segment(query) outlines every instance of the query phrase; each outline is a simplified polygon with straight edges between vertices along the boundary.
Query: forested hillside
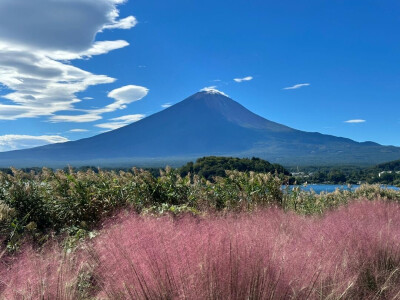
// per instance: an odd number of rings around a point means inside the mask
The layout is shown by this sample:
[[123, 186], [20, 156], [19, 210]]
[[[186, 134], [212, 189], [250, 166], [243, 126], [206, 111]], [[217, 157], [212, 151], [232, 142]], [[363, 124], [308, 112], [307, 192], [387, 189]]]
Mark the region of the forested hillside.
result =
[[277, 174], [289, 176], [291, 174], [284, 167], [278, 164], [272, 164], [265, 160], [258, 158], [245, 158], [223, 157], [209, 156], [198, 159], [195, 163], [191, 162], [188, 163], [179, 169], [181, 176], [185, 176], [189, 173], [196, 174], [209, 180], [216, 176], [225, 177], [225, 170], [236, 170], [242, 172], [249, 172], [251, 171], [259, 173], [277, 173]]

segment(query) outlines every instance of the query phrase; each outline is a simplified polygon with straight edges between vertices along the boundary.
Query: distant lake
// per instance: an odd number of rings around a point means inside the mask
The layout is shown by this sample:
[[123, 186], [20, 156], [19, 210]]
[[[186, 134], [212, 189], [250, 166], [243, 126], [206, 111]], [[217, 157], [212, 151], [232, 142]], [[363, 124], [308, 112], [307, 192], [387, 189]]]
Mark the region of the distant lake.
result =
[[[313, 190], [315, 193], [319, 194], [322, 192], [329, 192], [327, 193], [333, 192], [337, 189], [342, 190], [351, 190], [353, 191], [359, 187], [361, 186], [359, 185], [352, 185], [349, 187], [348, 185], [344, 185], [324, 184], [308, 184], [307, 186], [297, 185], [290, 185], [291, 190], [295, 187], [299, 186], [303, 191], [309, 191]], [[400, 188], [393, 186], [381, 185], [381, 187], [387, 189], [400, 190]]]

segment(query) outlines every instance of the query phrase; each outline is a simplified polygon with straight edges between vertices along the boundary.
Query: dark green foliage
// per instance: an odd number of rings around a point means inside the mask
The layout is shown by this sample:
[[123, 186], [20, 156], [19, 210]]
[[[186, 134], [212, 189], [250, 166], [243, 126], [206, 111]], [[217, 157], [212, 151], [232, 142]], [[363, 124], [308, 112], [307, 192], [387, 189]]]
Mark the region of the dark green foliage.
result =
[[195, 163], [190, 162], [179, 169], [181, 176], [185, 176], [189, 173], [196, 174], [209, 180], [213, 180], [214, 177], [225, 177], [225, 170], [235, 170], [241, 172], [249, 172], [251, 171], [259, 173], [276, 173], [276, 174], [289, 176], [290, 174], [284, 167], [278, 164], [272, 164], [267, 161], [254, 157], [250, 159], [248, 158], [219, 157], [216, 156], [209, 156], [198, 159]]
[[381, 171], [400, 171], [400, 160], [395, 160], [397, 161], [386, 162], [388, 163], [379, 164], [374, 168], [377, 169]]
[[30, 222], [34, 222], [38, 225], [40, 229], [48, 228], [51, 224], [51, 219], [48, 213], [47, 204], [46, 200], [43, 196], [44, 186], [39, 182], [30, 180], [31, 174], [18, 170], [13, 169], [13, 175], [8, 175], [8, 178], [13, 178], [13, 181], [6, 180], [5, 177], [1, 178], [1, 183], [2, 187], [0, 195], [0, 201], [2, 202], [14, 210], [16, 219], [19, 220], [20, 225], [24, 226]]
[[333, 183], [336, 184], [341, 184], [346, 183], [346, 177], [344, 173], [339, 170], [334, 170], [330, 172], [329, 173], [327, 177], [328, 181]]

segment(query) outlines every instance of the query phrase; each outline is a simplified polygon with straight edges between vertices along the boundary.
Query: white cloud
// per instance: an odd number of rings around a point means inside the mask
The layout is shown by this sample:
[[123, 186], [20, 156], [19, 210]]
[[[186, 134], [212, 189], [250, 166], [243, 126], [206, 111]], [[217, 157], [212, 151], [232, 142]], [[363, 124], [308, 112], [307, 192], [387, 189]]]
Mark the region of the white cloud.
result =
[[88, 49], [84, 51], [79, 52], [59, 51], [53, 51], [50, 53], [46, 53], [49, 58], [56, 60], [71, 60], [87, 58], [91, 58], [92, 56], [105, 54], [111, 51], [115, 50], [129, 46], [129, 43], [123, 40], [118, 40], [114, 41], [100, 41], [96, 42]]
[[120, 88], [115, 89], [108, 93], [108, 97], [113, 98], [120, 104], [127, 104], [141, 99], [146, 96], [149, 90], [147, 88], [140, 86], [132, 85], [128, 85]]
[[107, 29], [129, 29], [133, 27], [137, 24], [137, 21], [135, 17], [131, 16], [128, 17], [123, 19], [122, 19], [113, 22], [113, 24], [106, 25], [102, 28]]
[[73, 129], [69, 130], [69, 132], [73, 132], [78, 133], [87, 132], [90, 130], [84, 129]]
[[115, 118], [110, 119], [111, 122], [94, 125], [97, 127], [113, 130], [127, 125], [131, 123], [136, 122], [144, 118], [146, 116], [142, 114], [134, 114], [132, 115], [127, 115]]
[[21, 50], [12, 51], [0, 46], [0, 82], [13, 91], [2, 97], [11, 101], [11, 104], [2, 104], [0, 101], [0, 119], [13, 119], [51, 115], [58, 111], [63, 111], [74, 110], [74, 104], [82, 101], [75, 96], [75, 94], [84, 91], [90, 86], [101, 84], [112, 83], [116, 79], [103, 75], [96, 75], [73, 66], [56, 61], [39, 54], [28, 53]]
[[89, 122], [93, 122], [101, 119], [103, 118], [99, 115], [95, 113], [86, 113], [88, 114], [78, 115], [55, 115], [50, 117], [50, 121], [54, 123], [65, 122], [85, 123]]
[[113, 83], [115, 79], [105, 75], [97, 75], [76, 67], [65, 61], [70, 60], [89, 58], [95, 55], [101, 55], [128, 46], [127, 42], [122, 40], [110, 41], [94, 41], [97, 33], [110, 28], [129, 29], [137, 23], [136, 19], [132, 15], [120, 20], [117, 5], [126, 1], [120, 0], [40, 0], [36, 1], [24, 0], [0, 0], [0, 85], [4, 85], [10, 92], [2, 97], [7, 100], [0, 100], [0, 119], [9, 120], [47, 116], [54, 122], [88, 122], [101, 119], [101, 113], [109, 112], [122, 107], [119, 101], [95, 112], [86, 110], [82, 116], [60, 116], [55, 113], [62, 111], [76, 111], [75, 104], [89, 98], [79, 99], [76, 95], [95, 85]]
[[241, 78], [237, 78], [233, 79], [234, 81], [240, 83], [244, 81], [250, 81], [254, 78], [251, 76], [246, 76], [248, 77]]
[[365, 123], [366, 121], [367, 120], [359, 119], [350, 119], [352, 120], [343, 121], [346, 123]]
[[164, 103], [166, 104], [162, 104], [161, 107], [163, 108], [167, 108], [172, 106], [172, 104], [170, 103]]
[[67, 138], [61, 136], [55, 135], [44, 135], [40, 136], [22, 135], [4, 135], [0, 137], [0, 152], [21, 149], [30, 148], [44, 145], [54, 143], [61, 143], [69, 141]]
[[86, 113], [79, 115], [55, 115], [50, 117], [50, 122], [74, 122], [78, 123], [91, 122], [96, 121], [102, 119], [102, 114], [112, 112], [119, 109], [125, 109], [127, 105], [133, 102], [141, 99], [146, 96], [149, 90], [145, 87], [132, 85], [128, 85], [120, 88], [115, 89], [108, 93], [108, 97], [112, 98], [116, 101], [104, 107], [99, 109], [85, 110], [80, 110]]
[[284, 90], [288, 90], [297, 89], [308, 86], [310, 86], [310, 84], [308, 83], [302, 83], [300, 84], [296, 84], [292, 86], [283, 88]]
[[216, 86], [211, 86], [207, 87], [205, 87], [199, 91], [202, 92], [206, 92], [208, 94], [219, 94], [224, 96], [229, 97], [228, 95], [223, 92], [218, 90], [217, 88], [216, 90]]

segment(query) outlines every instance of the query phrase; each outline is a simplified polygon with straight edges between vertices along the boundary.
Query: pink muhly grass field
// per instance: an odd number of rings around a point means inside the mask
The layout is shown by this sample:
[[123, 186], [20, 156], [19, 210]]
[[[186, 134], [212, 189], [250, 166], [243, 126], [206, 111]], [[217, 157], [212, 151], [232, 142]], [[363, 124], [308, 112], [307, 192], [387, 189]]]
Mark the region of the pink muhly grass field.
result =
[[80, 255], [68, 256], [57, 246], [49, 245], [48, 248], [39, 253], [30, 247], [26, 248], [17, 256], [0, 260], [0, 299], [79, 299], [79, 289], [76, 285], [79, 275], [79, 271], [85, 267], [85, 259], [82, 259]]
[[[24, 253], [14, 262], [0, 264], [0, 299], [38, 299], [42, 294], [45, 299], [76, 299], [87, 297], [114, 299], [380, 299], [400, 299], [400, 204], [381, 201], [358, 201], [328, 213], [323, 217], [305, 217], [275, 209], [267, 209], [249, 213], [233, 213], [226, 216], [143, 217], [126, 213], [111, 221], [98, 237], [84, 245], [83, 249], [63, 258], [60, 252], [52, 250], [39, 257], [31, 251]], [[37, 264], [43, 267], [38, 269]]]

